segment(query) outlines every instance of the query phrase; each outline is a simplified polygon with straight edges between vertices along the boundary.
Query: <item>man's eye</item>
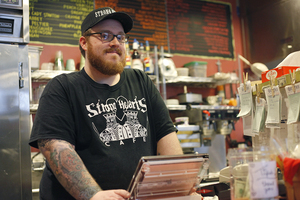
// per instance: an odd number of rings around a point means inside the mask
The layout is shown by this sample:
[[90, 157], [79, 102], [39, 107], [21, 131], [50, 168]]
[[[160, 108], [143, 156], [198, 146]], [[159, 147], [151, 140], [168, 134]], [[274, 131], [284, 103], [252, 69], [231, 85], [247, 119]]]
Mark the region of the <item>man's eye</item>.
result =
[[125, 37], [124, 35], [117, 35], [117, 38], [119, 41], [123, 41]]
[[102, 39], [107, 40], [109, 39], [109, 33], [102, 33]]

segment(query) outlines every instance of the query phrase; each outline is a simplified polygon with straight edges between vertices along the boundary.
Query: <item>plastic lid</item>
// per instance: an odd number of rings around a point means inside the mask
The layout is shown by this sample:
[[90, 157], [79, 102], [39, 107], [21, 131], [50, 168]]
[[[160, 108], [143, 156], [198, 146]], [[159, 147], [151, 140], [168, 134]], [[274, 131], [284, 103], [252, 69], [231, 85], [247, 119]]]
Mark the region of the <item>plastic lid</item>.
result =
[[144, 50], [144, 48], [143, 43], [140, 43], [140, 48], [139, 46], [140, 50]]
[[62, 51], [57, 51], [56, 54], [56, 58], [63, 58], [63, 54]]
[[203, 65], [207, 65], [207, 62], [203, 61], [194, 61], [184, 64], [184, 67], [194, 66]]
[[199, 125], [177, 125], [178, 132], [179, 131], [199, 131]]
[[138, 49], [139, 45], [139, 42], [135, 39], [137, 38], [134, 38], [133, 45], [133, 49]]

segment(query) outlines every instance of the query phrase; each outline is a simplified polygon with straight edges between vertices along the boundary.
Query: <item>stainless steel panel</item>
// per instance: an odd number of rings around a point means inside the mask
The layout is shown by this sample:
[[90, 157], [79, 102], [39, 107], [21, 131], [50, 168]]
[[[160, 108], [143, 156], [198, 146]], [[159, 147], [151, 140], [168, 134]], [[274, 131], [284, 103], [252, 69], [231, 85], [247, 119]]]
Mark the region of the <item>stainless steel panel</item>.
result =
[[[0, 44], [0, 127], [0, 183], [1, 187], [0, 192], [0, 199], [10, 200], [21, 199], [31, 199], [31, 173], [30, 148], [28, 144], [29, 136], [29, 105], [28, 56], [28, 47], [24, 45], [10, 45]], [[24, 88], [19, 89], [19, 63], [23, 62], [23, 68]]]
[[30, 42], [29, 29], [29, 0], [24, 0], [22, 1], [23, 3], [23, 28], [22, 26], [23, 30], [23, 41], [24, 43], [28, 43]]
[[[29, 43], [30, 40], [29, 35], [29, 0], [20, 0], [21, 3], [22, 1], [22, 5], [21, 9], [18, 5], [15, 9], [13, 5], [4, 5], [5, 3], [4, 1], [0, 1], [4, 4], [2, 6], [0, 2], [0, 18], [3, 19], [8, 19], [12, 20], [13, 18], [13, 24], [12, 22], [13, 28], [13, 33], [8, 32], [6, 35], [3, 31], [0, 34], [0, 41], [3, 43], [10, 43], [12, 42], [21, 44], [25, 44]], [[10, 24], [11, 22], [7, 23]]]
[[220, 134], [217, 134], [213, 136], [211, 142], [211, 146], [202, 146], [198, 148], [195, 148], [194, 151], [195, 151], [202, 154], [204, 153], [209, 155], [209, 161], [210, 163], [209, 168], [209, 172], [215, 173], [219, 171], [227, 166], [226, 157], [226, 151], [225, 140], [225, 136]]
[[13, 20], [12, 25], [14, 25], [10, 27], [9, 25], [8, 29], [11, 30], [13, 30], [11, 34], [10, 31], [5, 31], [9, 33], [1, 33], [0, 36], [8, 39], [8, 38], [12, 37], [13, 38], [18, 38], [23, 39], [21, 38], [22, 36], [21, 28], [22, 26], [22, 15], [8, 14], [2, 13], [1, 15], [0, 13], [0, 18], [5, 20]]
[[[31, 86], [29, 79], [29, 72], [28, 49], [28, 45], [19, 45], [19, 62], [23, 62], [23, 72], [24, 86], [21, 90], [19, 86], [19, 122], [19, 132], [20, 138], [19, 142], [21, 150], [20, 154], [21, 158], [20, 160], [21, 164], [21, 173], [22, 195], [22, 200], [32, 200], [32, 192], [31, 169], [31, 151], [30, 147], [28, 143], [30, 135], [30, 103], [29, 90]], [[24, 5], [24, 0], [23, 3]]]

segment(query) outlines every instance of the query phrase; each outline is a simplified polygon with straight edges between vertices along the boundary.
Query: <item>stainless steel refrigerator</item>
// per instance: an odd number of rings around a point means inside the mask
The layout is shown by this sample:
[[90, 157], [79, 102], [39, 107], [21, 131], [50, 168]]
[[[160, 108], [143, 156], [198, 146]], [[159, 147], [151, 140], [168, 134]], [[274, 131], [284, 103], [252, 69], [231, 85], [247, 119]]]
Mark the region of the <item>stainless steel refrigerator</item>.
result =
[[29, 0], [17, 0], [13, 1], [9, 0], [1, 0], [0, 3], [0, 199], [7, 200], [32, 199], [31, 176], [31, 167], [30, 148], [28, 144], [30, 133], [29, 92], [29, 67], [28, 56], [29, 30]]

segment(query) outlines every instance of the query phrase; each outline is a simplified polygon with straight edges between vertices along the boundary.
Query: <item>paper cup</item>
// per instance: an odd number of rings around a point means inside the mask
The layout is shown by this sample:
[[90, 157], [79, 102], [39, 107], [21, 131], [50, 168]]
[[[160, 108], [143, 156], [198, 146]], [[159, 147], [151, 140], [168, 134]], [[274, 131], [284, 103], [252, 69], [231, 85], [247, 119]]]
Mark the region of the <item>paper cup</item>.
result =
[[66, 62], [66, 70], [71, 71], [75, 71], [75, 63], [74, 59], [68, 59]]
[[41, 70], [53, 70], [54, 67], [54, 63], [43, 63], [41, 66]]

